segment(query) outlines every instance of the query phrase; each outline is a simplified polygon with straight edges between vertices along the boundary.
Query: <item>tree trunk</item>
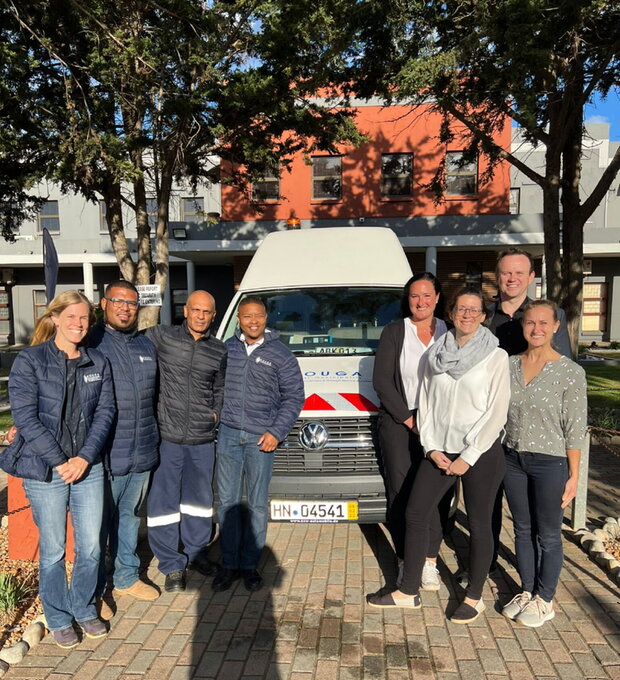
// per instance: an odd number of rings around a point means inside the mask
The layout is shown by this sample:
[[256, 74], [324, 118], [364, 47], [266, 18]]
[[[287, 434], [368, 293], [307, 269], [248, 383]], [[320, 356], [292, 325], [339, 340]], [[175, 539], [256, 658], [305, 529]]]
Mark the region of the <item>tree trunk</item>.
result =
[[112, 245], [119, 267], [121, 275], [124, 279], [133, 282], [135, 274], [135, 265], [132, 259], [125, 235], [123, 221], [122, 210], [121, 189], [120, 182], [114, 180], [110, 178], [105, 180], [102, 185], [102, 192], [106, 208], [106, 221], [111, 240]]
[[562, 199], [563, 218], [562, 241], [563, 252], [562, 269], [564, 285], [563, 308], [566, 313], [573, 357], [577, 355], [582, 307], [583, 281], [583, 229], [585, 221], [582, 215], [579, 189], [581, 177], [581, 161], [583, 129], [583, 108], [573, 112], [562, 155]]

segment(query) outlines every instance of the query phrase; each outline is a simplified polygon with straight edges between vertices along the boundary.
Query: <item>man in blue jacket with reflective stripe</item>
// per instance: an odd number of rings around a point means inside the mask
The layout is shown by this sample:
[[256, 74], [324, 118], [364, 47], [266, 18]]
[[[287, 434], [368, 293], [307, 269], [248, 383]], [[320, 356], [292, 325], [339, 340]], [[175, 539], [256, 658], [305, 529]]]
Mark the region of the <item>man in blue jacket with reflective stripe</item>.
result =
[[[247, 297], [241, 301], [238, 311], [238, 332], [227, 341], [228, 360], [217, 448], [217, 486], [219, 499], [218, 512], [223, 567], [213, 581], [213, 589], [220, 592], [227, 589], [242, 575], [247, 589], [254, 592], [262, 587], [262, 578], [257, 569], [266, 536], [268, 517], [268, 490], [276, 447], [287, 435], [293, 426], [304, 404], [304, 386], [298, 362], [288, 348], [278, 340], [278, 332], [266, 329], [267, 313], [263, 302], [257, 298]], [[242, 510], [241, 501], [245, 478], [247, 493], [247, 516]]]
[[[156, 418], [157, 365], [155, 348], [150, 340], [137, 332], [138, 306], [138, 293], [134, 285], [127, 281], [119, 280], [107, 285], [101, 304], [105, 321], [93, 329], [89, 343], [105, 355], [110, 362], [117, 412], [106, 446], [102, 453], [106, 472], [102, 542], [102, 561], [98, 589], [101, 596], [106, 588], [105, 548], [108, 541], [113, 565], [114, 596], [127, 595], [139, 600], [151, 601], [158, 598], [159, 591], [139, 578], [140, 559], [136, 553], [140, 520], [139, 510], [146, 496], [151, 471], [158, 462], [159, 433]], [[111, 613], [102, 602], [102, 617], [107, 618]]]

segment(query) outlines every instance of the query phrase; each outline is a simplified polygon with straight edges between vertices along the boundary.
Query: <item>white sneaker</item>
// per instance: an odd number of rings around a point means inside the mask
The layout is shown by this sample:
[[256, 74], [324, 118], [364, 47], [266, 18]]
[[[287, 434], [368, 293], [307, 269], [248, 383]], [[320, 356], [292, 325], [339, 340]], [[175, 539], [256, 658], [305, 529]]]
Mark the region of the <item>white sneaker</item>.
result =
[[402, 584], [404, 573], [404, 561], [401, 561], [398, 565], [398, 572], [396, 582], [397, 587], [400, 588]]
[[537, 595], [523, 608], [519, 615], [515, 619], [516, 622], [525, 626], [535, 628], [542, 626], [545, 622], [555, 618], [555, 612], [553, 608], [553, 603], [545, 601]]
[[441, 583], [438, 570], [436, 567], [436, 563], [427, 559], [424, 565], [421, 580], [421, 589], [427, 591], [436, 591], [440, 589]]
[[532, 598], [531, 593], [524, 591], [517, 595], [502, 608], [502, 615], [509, 619], [514, 620], [523, 610]]

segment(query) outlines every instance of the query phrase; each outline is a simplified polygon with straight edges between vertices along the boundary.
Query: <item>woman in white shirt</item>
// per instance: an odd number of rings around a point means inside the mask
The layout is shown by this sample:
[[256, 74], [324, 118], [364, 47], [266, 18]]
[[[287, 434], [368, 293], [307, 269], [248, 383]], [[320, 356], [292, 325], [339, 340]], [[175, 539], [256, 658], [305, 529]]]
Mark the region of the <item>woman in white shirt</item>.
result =
[[[391, 534], [399, 564], [398, 586], [402, 578], [405, 543], [405, 513], [415, 474], [424, 456], [416, 425], [421, 380], [424, 373], [426, 352], [447, 330], [445, 322], [434, 316], [442, 293], [439, 282], [433, 274], [426, 272], [412, 276], [404, 286], [402, 304], [403, 319], [388, 324], [382, 332], [376, 354], [373, 378], [373, 385], [381, 403], [379, 418], [379, 436], [388, 500], [387, 525]], [[442, 528], [437, 515], [422, 578], [422, 588], [436, 591], [440, 586], [436, 561], [442, 539]]]
[[419, 593], [422, 573], [428, 550], [431, 526], [436, 522], [439, 501], [458, 477], [462, 477], [463, 489], [471, 536], [470, 555], [470, 580], [464, 601], [449, 618], [455, 623], [473, 622], [485, 608], [481, 598], [483, 586], [493, 554], [491, 517], [494, 500], [505, 470], [505, 462], [500, 437], [506, 421], [510, 394], [510, 384], [507, 353], [498, 347], [498, 339], [481, 324], [485, 318], [485, 305], [480, 290], [466, 286], [458, 292], [450, 308], [450, 315], [455, 327], [436, 342], [429, 351], [420, 394], [418, 417], [421, 442], [426, 455], [415, 479], [406, 513], [406, 543], [404, 576], [400, 589], [391, 593], [370, 595], [367, 599], [371, 606], [417, 608], [421, 606]]

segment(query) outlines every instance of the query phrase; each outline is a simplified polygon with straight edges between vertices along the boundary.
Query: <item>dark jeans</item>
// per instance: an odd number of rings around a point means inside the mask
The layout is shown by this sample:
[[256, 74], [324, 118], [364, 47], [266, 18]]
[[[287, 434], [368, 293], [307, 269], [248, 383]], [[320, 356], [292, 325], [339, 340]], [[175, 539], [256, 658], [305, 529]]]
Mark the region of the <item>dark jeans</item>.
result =
[[[464, 498], [470, 529], [470, 580], [466, 595], [475, 600], [480, 599], [493, 553], [493, 540], [491, 526], [492, 510], [497, 491], [505, 472], [505, 461], [501, 444], [498, 439], [461, 478]], [[412, 595], [418, 593], [425, 559], [428, 553], [430, 526], [437, 520], [439, 499], [455, 484], [457, 477], [447, 475], [426, 458], [421, 464], [414, 482], [406, 514], [407, 527], [404, 576], [401, 591]], [[458, 454], [446, 454], [453, 460], [457, 458]]]
[[[379, 438], [387, 496], [387, 527], [391, 535], [397, 557], [402, 560], [405, 556], [406, 510], [415, 477], [424, 455], [419, 436], [400, 423], [396, 423], [388, 413], [382, 411], [379, 420]], [[453, 493], [452, 488], [439, 503], [439, 514], [433, 517], [433, 524], [430, 529], [429, 552], [428, 557], [436, 557], [439, 551], [447, 521]]]
[[523, 590], [536, 594], [549, 603], [554, 597], [563, 562], [563, 554], [561, 530], [564, 512], [561, 506], [561, 500], [568, 477], [567, 458], [539, 453], [523, 453], [506, 448], [506, 470], [504, 486], [514, 525], [516, 558]]

